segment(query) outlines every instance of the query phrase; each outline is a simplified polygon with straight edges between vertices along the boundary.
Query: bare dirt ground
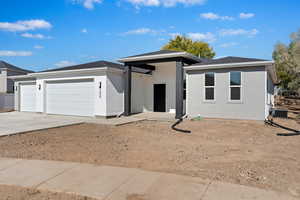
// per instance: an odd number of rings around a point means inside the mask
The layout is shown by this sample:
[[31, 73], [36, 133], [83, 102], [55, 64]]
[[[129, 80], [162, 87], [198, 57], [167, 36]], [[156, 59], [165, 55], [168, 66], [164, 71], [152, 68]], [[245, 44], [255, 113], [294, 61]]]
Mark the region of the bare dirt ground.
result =
[[[187, 134], [176, 132], [170, 129], [171, 123], [165, 122], [154, 122], [146, 121], [117, 127], [92, 124], [85, 124], [47, 130], [0, 138], [0, 156], [18, 158], [69, 161], [138, 168], [149, 170], [174, 173], [191, 176], [195, 176], [240, 184], [281, 191], [300, 197], [300, 136], [277, 136], [277, 133], [288, 133], [287, 131], [273, 127], [267, 126], [262, 122], [257, 121], [235, 120], [206, 119], [198, 121], [184, 121], [178, 128], [191, 130], [192, 134]], [[295, 120], [287, 119], [276, 119], [277, 122], [295, 129], [300, 129], [300, 125]]]
[[94, 200], [94, 199], [87, 197], [80, 196], [72, 194], [61, 193], [57, 193], [45, 191], [35, 190], [37, 189], [31, 189], [13, 186], [10, 186], [0, 185], [0, 199], [3, 200]]

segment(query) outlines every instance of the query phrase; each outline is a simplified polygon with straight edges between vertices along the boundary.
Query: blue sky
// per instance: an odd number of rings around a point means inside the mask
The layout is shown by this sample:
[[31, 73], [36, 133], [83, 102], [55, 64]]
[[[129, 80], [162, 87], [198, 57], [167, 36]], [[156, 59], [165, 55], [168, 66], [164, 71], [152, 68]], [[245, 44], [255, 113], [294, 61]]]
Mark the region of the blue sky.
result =
[[300, 27], [300, 1], [296, 0], [283, 1], [279, 0], [266, 1], [256, 0], [127, 0], [2, 0], [0, 10], [0, 59], [21, 67], [37, 71], [45, 69], [100, 60], [114, 61], [118, 58], [151, 51], [159, 50], [169, 39], [178, 34], [184, 34], [196, 40], [202, 40], [208, 42], [214, 49], [219, 57], [228, 55], [271, 59], [273, 47], [279, 41], [288, 43], [290, 33], [297, 31]]

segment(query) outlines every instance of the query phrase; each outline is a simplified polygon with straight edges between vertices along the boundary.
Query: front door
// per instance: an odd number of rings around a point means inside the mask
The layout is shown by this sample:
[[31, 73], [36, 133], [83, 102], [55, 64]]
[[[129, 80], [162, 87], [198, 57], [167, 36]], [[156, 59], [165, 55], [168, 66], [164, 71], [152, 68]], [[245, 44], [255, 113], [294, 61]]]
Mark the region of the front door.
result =
[[154, 84], [154, 112], [166, 112], [166, 84]]

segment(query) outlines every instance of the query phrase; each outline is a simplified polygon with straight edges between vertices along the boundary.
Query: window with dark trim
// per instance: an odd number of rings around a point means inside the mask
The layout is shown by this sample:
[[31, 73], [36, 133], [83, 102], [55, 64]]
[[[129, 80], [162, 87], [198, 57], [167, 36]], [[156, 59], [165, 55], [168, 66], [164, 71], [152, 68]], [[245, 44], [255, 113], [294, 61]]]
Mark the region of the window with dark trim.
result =
[[235, 72], [230, 72], [230, 100], [237, 101], [241, 100], [241, 72], [233, 71]]
[[205, 74], [205, 92], [204, 97], [205, 95], [204, 99], [209, 101], [214, 100], [215, 100], [215, 73], [213, 72], [208, 72], [206, 73]]

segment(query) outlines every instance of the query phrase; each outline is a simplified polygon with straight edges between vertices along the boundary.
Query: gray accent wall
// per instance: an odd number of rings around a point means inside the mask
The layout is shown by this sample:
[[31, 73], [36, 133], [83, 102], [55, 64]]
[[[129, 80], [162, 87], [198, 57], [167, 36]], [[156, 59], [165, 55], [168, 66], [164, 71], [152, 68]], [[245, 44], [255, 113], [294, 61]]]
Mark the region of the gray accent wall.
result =
[[[217, 118], [240, 119], [263, 120], [265, 119], [266, 103], [266, 87], [267, 79], [266, 81], [267, 74], [265, 66], [260, 66], [256, 67], [248, 67], [207, 70], [187, 71], [187, 113], [191, 118], [199, 115], [203, 117]], [[233, 102], [229, 100], [230, 78], [230, 71], [241, 71], [241, 81], [242, 85], [241, 90], [241, 102]], [[204, 80], [205, 72], [215, 72], [215, 100], [210, 102], [204, 100]]]
[[0, 69], [0, 93], [13, 93], [14, 91], [14, 81], [8, 78], [10, 76], [20, 75], [24, 75], [27, 73], [19, 71], [14, 71], [6, 68], [4, 69]]

